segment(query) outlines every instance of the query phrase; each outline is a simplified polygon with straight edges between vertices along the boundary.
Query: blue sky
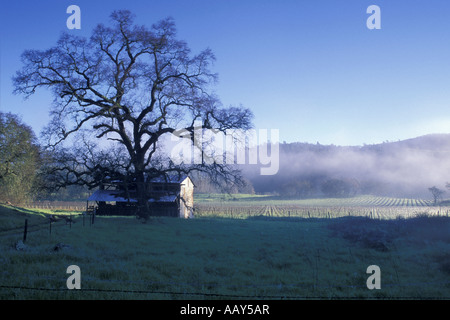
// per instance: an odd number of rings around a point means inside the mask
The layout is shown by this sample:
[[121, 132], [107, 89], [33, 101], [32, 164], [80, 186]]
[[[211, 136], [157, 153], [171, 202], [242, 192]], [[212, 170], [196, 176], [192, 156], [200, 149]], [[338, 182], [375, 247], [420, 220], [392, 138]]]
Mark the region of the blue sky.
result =
[[[18, 113], [38, 134], [49, 119], [48, 113], [52, 98], [49, 92], [40, 91], [25, 102], [22, 96], [13, 96], [11, 78], [21, 66], [20, 55], [25, 49], [46, 49], [54, 45], [63, 30], [88, 37], [96, 23], [108, 23], [110, 13], [117, 9], [128, 9], [135, 13], [137, 23], [149, 25], [169, 15], [175, 19], [179, 38], [186, 41], [194, 52], [210, 47], [218, 58], [213, 68], [219, 75], [219, 82], [215, 88], [224, 105], [241, 105], [253, 109], [256, 129], [280, 129], [280, 141], [348, 145], [360, 145], [411, 138], [427, 133], [450, 133], [450, 2], [439, 0], [420, 1], [344, 0], [277, 0], [178, 0], [153, 1], [149, 0], [117, 1], [51, 0], [29, 1], [17, 0], [2, 4], [0, 16], [0, 111]], [[81, 9], [81, 30], [68, 30], [66, 7], [76, 3]], [[381, 30], [370, 30], [366, 27], [367, 7], [374, 4], [381, 8]]]

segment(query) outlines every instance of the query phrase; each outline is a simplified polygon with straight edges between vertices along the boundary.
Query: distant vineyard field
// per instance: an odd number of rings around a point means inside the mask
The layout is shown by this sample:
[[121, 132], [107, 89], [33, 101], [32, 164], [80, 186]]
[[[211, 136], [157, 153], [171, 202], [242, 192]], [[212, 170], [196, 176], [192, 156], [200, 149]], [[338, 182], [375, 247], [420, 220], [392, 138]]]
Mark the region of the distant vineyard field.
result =
[[272, 217], [329, 218], [333, 218], [347, 216], [362, 216], [381, 219], [388, 219], [400, 217], [410, 217], [422, 214], [435, 215], [448, 215], [450, 210], [446, 207], [433, 206], [433, 202], [429, 200], [417, 199], [395, 198], [368, 196], [361, 196], [349, 198], [329, 198], [292, 200], [290, 199], [280, 199], [269, 197], [255, 197], [251, 196], [245, 197], [242, 196], [236, 197], [229, 196], [224, 198], [212, 197], [198, 197], [195, 207], [195, 216], [200, 217], [214, 216], [221, 217], [244, 218], [259, 216]]
[[25, 204], [24, 207], [31, 209], [53, 210], [74, 211], [82, 211], [86, 210], [86, 202], [84, 201], [36, 201], [34, 202], [30, 202]]
[[365, 195], [347, 198], [325, 198], [303, 199], [286, 199], [277, 197], [254, 195], [222, 195], [214, 194], [210, 195], [203, 194], [199, 195], [196, 195], [196, 202], [204, 204], [207, 203], [211, 204], [244, 205], [287, 205], [310, 206], [361, 206], [394, 207], [402, 206], [411, 207], [426, 207], [433, 206], [433, 201], [420, 199], [383, 197], [377, 196]]

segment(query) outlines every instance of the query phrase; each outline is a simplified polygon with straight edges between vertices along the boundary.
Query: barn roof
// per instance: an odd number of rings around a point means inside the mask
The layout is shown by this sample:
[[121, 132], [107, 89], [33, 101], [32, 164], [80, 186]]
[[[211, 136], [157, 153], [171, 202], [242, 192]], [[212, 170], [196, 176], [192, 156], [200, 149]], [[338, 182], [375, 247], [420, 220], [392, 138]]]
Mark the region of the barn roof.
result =
[[170, 175], [157, 177], [151, 179], [148, 181], [155, 183], [163, 183], [180, 184], [189, 177], [186, 175], [181, 175], [174, 174]]
[[[137, 202], [137, 199], [130, 197], [130, 199], [126, 198], [123, 191], [117, 190], [96, 190], [88, 199], [88, 201], [93, 201], [116, 202]], [[178, 194], [160, 194], [159, 196], [155, 196], [149, 199], [149, 202], [175, 202]]]

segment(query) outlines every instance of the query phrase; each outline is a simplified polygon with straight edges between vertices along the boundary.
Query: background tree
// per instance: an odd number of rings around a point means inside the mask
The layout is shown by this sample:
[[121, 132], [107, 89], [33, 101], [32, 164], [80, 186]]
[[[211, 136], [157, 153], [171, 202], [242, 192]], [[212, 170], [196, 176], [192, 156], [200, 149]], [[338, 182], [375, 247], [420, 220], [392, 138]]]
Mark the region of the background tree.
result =
[[354, 195], [356, 192], [354, 183], [346, 180], [340, 179], [333, 179], [335, 178], [325, 181], [321, 186], [321, 190], [324, 194], [325, 196], [330, 197], [349, 197], [350, 195]]
[[4, 113], [0, 112], [0, 201], [9, 202], [15, 204], [19, 204], [24, 202], [32, 197], [36, 186], [38, 169], [40, 164], [39, 157], [39, 148], [34, 133], [31, 128], [22, 122], [18, 116], [11, 113]]
[[[211, 89], [218, 76], [209, 69], [215, 59], [211, 50], [207, 49], [193, 56], [186, 43], [177, 39], [175, 25], [172, 19], [165, 19], [149, 27], [134, 24], [134, 17], [128, 10], [112, 12], [112, 27], [99, 24], [93, 31], [92, 36], [88, 39], [65, 33], [60, 38], [56, 46], [45, 51], [27, 50], [22, 55], [23, 67], [14, 78], [15, 92], [29, 96], [42, 87], [52, 90], [55, 97], [51, 112], [52, 119], [43, 134], [48, 146], [56, 149], [53, 152], [61, 163], [53, 167], [53, 175], [59, 170], [66, 179], [66, 183], [88, 183], [80, 177], [90, 176], [91, 187], [102, 184], [109, 176], [108, 171], [126, 175], [126, 180], [136, 183], [141, 217], [148, 217], [148, 179], [162, 175], [188, 173], [193, 170], [208, 173], [214, 182], [240, 183], [242, 176], [233, 166], [217, 163], [199, 164], [187, 163], [175, 164], [167, 157], [164, 161], [159, 153], [165, 137], [169, 134], [178, 135], [195, 143], [194, 132], [200, 127], [224, 132], [230, 129], [251, 129], [251, 110], [240, 107], [223, 107]], [[106, 143], [113, 143], [118, 153], [126, 155], [126, 163], [121, 164], [122, 172], [117, 172], [106, 165], [114, 155], [103, 153], [104, 161], [79, 161], [81, 149], [76, 150], [62, 147], [73, 135], [85, 129], [98, 141], [97, 145], [103, 148]]]
[[428, 189], [432, 194], [434, 202], [434, 205], [436, 205], [438, 201], [439, 200], [443, 197], [442, 196], [445, 192], [445, 191], [438, 188], [434, 186], [429, 188]]
[[311, 182], [305, 179], [293, 178], [292, 178], [288, 180], [281, 186], [280, 191], [281, 195], [289, 197], [306, 198], [312, 195], [313, 193], [313, 187]]
[[450, 184], [448, 181], [446, 184], [446, 188], [450, 190]]

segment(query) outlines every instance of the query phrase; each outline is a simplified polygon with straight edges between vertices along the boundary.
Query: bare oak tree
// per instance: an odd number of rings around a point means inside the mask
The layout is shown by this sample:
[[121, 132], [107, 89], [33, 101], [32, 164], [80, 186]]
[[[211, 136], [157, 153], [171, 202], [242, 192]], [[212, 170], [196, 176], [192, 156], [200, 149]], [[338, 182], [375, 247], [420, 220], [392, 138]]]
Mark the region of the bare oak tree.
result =
[[[204, 129], [213, 129], [223, 132], [232, 129], [251, 129], [252, 112], [248, 109], [240, 107], [223, 107], [211, 89], [218, 76], [209, 69], [215, 58], [210, 48], [193, 55], [185, 42], [177, 39], [174, 21], [169, 17], [149, 27], [134, 24], [134, 14], [125, 10], [112, 12], [112, 26], [97, 25], [89, 39], [65, 33], [61, 36], [56, 46], [44, 51], [27, 49], [22, 55], [23, 67], [13, 79], [16, 93], [24, 94], [27, 98], [40, 88], [50, 89], [54, 96], [51, 112], [51, 120], [43, 133], [47, 145], [56, 149], [60, 162], [52, 168], [65, 183], [84, 183], [93, 187], [102, 183], [105, 177], [114, 178], [120, 176], [136, 183], [141, 216], [148, 217], [147, 178], [175, 173], [187, 173], [191, 170], [207, 172], [213, 179], [234, 182], [240, 182], [240, 173], [233, 166], [218, 163], [184, 164], [174, 165], [170, 160], [162, 161], [157, 156], [164, 136], [186, 131], [184, 138], [194, 141], [194, 132], [199, 124]], [[121, 159], [115, 168], [107, 165], [116, 155], [109, 153], [95, 154], [89, 142], [81, 149], [60, 147], [81, 131], [87, 132], [92, 137], [96, 137], [97, 147], [109, 142], [115, 144], [121, 154], [126, 154], [126, 162]]]

